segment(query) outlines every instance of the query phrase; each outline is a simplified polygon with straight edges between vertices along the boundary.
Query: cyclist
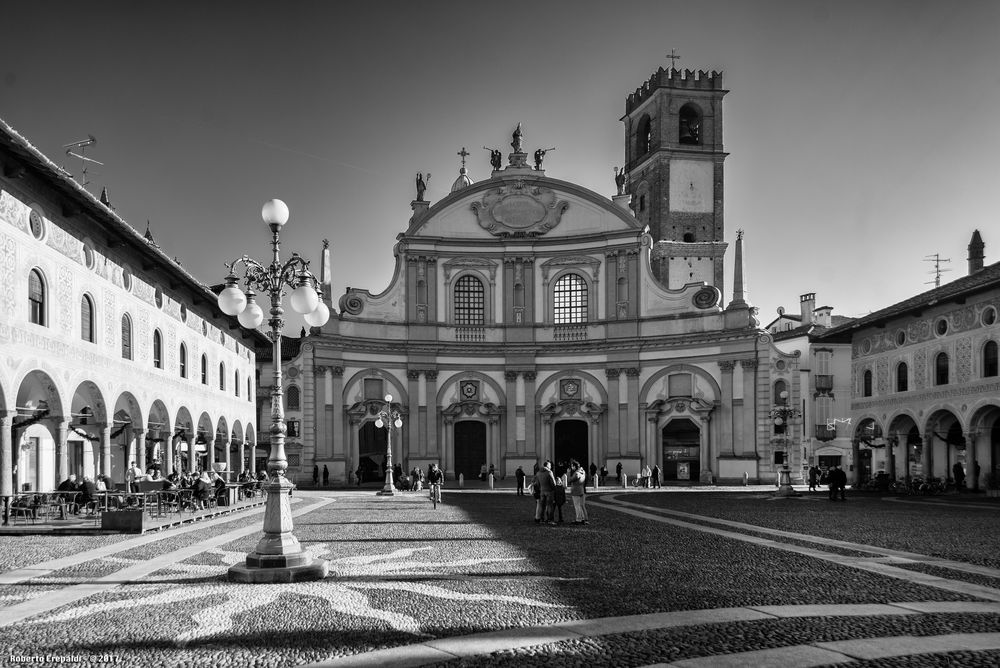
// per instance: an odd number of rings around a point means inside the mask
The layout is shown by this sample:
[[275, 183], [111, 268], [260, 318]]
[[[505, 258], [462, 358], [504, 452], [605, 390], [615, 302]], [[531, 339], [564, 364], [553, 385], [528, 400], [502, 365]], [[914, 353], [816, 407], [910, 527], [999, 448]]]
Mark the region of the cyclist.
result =
[[438, 468], [436, 463], [431, 463], [428, 475], [428, 484], [430, 488], [431, 497], [435, 504], [440, 501], [441, 495], [440, 488], [444, 478], [443, 472]]

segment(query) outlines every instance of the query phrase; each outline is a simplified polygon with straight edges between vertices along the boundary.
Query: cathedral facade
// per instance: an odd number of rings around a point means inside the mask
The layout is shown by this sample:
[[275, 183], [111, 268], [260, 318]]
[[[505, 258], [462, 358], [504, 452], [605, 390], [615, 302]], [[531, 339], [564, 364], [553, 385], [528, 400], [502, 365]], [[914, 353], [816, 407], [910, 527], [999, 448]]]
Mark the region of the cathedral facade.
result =
[[[518, 126], [506, 157], [494, 150], [490, 178], [473, 183], [463, 167], [450, 194], [434, 204], [424, 201], [420, 180], [408, 225], [394, 248], [396, 267], [390, 284], [382, 293], [350, 288], [339, 300], [339, 314], [302, 341], [298, 354], [285, 363], [292, 436], [287, 440], [291, 477], [308, 481], [314, 468], [327, 468], [332, 482], [381, 479], [389, 439], [393, 461], [408, 469], [439, 463], [448, 479], [477, 477], [485, 465], [508, 477], [519, 467], [530, 473], [536, 462], [573, 459], [614, 471], [619, 463], [630, 478], [644, 465], [658, 465], [666, 482], [702, 482], [770, 478], [771, 345], [744, 296], [740, 232], [734, 241], [735, 271], [728, 300], [724, 298], [723, 262], [728, 246], [723, 223], [722, 74], [661, 69], [627, 99], [625, 118], [626, 164], [610, 197], [548, 175], [543, 168], [544, 150], [527, 148]], [[375, 424], [389, 397], [403, 424], [390, 433]]]

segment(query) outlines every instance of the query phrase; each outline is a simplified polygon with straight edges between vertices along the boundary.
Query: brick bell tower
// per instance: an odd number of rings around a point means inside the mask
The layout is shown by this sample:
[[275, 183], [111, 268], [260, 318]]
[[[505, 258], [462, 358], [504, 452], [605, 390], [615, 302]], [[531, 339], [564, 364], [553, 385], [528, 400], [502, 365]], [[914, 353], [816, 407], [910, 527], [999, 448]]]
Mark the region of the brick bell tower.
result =
[[653, 239], [652, 264], [654, 273], [665, 287], [678, 290], [688, 283], [702, 281], [724, 290], [723, 262], [725, 252], [723, 206], [724, 159], [722, 125], [722, 99], [728, 91], [723, 88], [722, 73], [660, 68], [627, 98], [624, 117], [627, 189], [636, 218], [649, 228]]

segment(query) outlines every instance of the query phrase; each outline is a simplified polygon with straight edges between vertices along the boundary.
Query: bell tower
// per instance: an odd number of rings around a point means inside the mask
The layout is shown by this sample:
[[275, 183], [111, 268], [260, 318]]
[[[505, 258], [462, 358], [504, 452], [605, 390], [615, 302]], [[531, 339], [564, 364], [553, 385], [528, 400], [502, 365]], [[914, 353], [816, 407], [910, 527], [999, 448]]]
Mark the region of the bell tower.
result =
[[720, 72], [692, 71], [661, 67], [639, 88], [627, 97], [624, 117], [627, 189], [637, 220], [649, 227], [653, 242], [653, 271], [663, 285], [677, 290], [688, 283], [703, 281], [720, 289], [724, 286], [723, 264], [725, 251], [723, 213], [724, 153], [722, 139], [722, 100], [726, 93]]

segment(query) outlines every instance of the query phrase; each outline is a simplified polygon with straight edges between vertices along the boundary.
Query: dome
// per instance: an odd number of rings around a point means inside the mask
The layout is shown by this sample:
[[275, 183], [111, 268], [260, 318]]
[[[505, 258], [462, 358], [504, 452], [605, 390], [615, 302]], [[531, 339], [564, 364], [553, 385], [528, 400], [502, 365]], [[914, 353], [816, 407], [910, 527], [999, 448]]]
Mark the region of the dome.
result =
[[460, 168], [460, 174], [451, 187], [451, 192], [455, 192], [473, 184], [472, 180], [468, 175], [467, 170], [464, 166]]

